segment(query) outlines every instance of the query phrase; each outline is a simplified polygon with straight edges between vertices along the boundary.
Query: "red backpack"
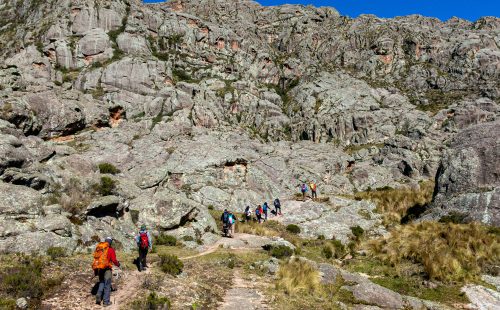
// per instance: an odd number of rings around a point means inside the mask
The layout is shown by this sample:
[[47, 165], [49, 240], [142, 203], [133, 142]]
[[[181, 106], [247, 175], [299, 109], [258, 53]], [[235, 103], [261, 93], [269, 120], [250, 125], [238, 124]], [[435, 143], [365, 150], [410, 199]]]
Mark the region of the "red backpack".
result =
[[149, 239], [147, 233], [148, 232], [141, 232], [140, 235], [140, 248], [145, 249], [149, 247]]

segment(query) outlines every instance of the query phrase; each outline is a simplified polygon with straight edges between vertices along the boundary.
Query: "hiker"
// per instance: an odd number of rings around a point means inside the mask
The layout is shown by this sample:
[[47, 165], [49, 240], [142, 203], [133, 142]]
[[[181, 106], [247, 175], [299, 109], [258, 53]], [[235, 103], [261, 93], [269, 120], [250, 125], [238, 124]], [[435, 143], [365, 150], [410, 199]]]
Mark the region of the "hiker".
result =
[[313, 201], [316, 197], [317, 200], [317, 185], [313, 182], [311, 182], [309, 187], [310, 187], [312, 195], [312, 196]]
[[264, 202], [264, 203], [262, 207], [263, 212], [264, 216], [264, 221], [267, 221], [268, 215], [268, 211], [269, 207], [267, 202]]
[[236, 216], [231, 212], [229, 212], [228, 221], [229, 228], [230, 238], [233, 238], [235, 233], [236, 220]]
[[113, 240], [111, 237], [106, 237], [104, 242], [100, 242], [96, 247], [94, 254], [94, 260], [92, 266], [95, 275], [99, 276], [99, 285], [98, 290], [96, 296], [96, 304], [100, 305], [102, 300], [104, 308], [112, 304], [110, 300], [111, 289], [112, 279], [112, 266], [114, 265], [120, 268], [120, 264], [116, 257], [115, 250], [111, 247]]
[[136, 244], [138, 245], [139, 253], [139, 271], [143, 271], [148, 267], [147, 264], [146, 258], [149, 250], [151, 250], [152, 246], [152, 240], [150, 234], [146, 229], [146, 225], [142, 225], [139, 233], [135, 238]]
[[261, 223], [262, 215], [262, 209], [260, 205], [255, 209], [255, 211], [256, 217], [259, 224]]
[[275, 211], [276, 215], [282, 215], [281, 210], [281, 204], [279, 198], [277, 198], [275, 199], [273, 205], [274, 203]]
[[222, 226], [224, 236], [227, 237], [229, 228], [229, 213], [227, 209], [226, 208], [221, 216]]
[[251, 215], [250, 206], [247, 206], [244, 212], [245, 216], [245, 218], [246, 222], [250, 222], [251, 218]]
[[302, 193], [303, 199], [304, 202], [306, 197], [306, 193], [308, 190], [307, 185], [304, 183], [302, 183], [301, 188], [300, 188]]

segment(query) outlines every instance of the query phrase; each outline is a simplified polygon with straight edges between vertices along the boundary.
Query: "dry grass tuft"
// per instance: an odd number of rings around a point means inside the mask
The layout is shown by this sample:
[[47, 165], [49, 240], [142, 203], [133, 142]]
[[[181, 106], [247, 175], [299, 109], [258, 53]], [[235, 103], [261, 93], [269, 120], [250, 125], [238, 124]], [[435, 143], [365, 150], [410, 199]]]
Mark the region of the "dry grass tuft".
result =
[[276, 288], [284, 290], [288, 294], [292, 294], [313, 293], [321, 289], [319, 273], [317, 269], [309, 263], [295, 259], [281, 265], [278, 272], [278, 279], [276, 283]]
[[241, 233], [251, 234], [261, 236], [265, 236], [270, 237], [279, 235], [279, 233], [269, 227], [266, 223], [260, 224], [257, 222], [250, 221], [252, 222], [244, 223], [237, 223], [236, 226], [236, 232]]
[[432, 181], [421, 182], [419, 190], [414, 190], [407, 188], [395, 189], [389, 188], [372, 191], [360, 192], [356, 194], [354, 198], [358, 200], [372, 200], [377, 206], [377, 212], [385, 215], [384, 219], [386, 224], [390, 224], [396, 222], [400, 223], [405, 218], [410, 221], [414, 215], [417, 215], [425, 210], [425, 206], [432, 201], [434, 186], [434, 182]]
[[429, 278], [444, 281], [462, 281], [476, 279], [480, 274], [482, 270], [500, 261], [500, 237], [490, 231], [485, 227], [475, 223], [469, 224], [462, 224], [426, 222], [402, 226], [394, 229], [389, 237], [371, 242], [370, 247], [373, 254], [381, 260], [394, 266], [409, 261], [422, 265]]

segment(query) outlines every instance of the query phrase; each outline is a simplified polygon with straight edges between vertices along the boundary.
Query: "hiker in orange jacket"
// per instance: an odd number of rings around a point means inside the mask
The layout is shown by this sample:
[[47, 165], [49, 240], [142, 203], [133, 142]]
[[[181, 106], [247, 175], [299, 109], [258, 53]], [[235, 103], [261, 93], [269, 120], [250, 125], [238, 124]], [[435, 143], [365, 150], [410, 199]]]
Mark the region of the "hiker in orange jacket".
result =
[[99, 276], [99, 285], [98, 290], [96, 296], [96, 304], [101, 304], [101, 301], [103, 301], [103, 306], [106, 307], [111, 305], [110, 296], [111, 292], [112, 276], [112, 269], [113, 265], [120, 267], [120, 264], [116, 257], [116, 251], [111, 247], [113, 240], [111, 237], [106, 237], [105, 241], [98, 244], [95, 251], [94, 256], [94, 260], [93, 267], [95, 274]]

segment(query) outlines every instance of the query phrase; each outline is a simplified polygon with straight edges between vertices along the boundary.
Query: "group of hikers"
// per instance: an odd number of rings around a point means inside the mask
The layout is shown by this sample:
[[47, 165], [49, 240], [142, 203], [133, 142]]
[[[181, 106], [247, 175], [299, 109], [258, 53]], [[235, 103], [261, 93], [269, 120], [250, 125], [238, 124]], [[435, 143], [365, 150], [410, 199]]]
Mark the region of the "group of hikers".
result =
[[[112, 289], [112, 270], [113, 266], [120, 267], [120, 263], [117, 259], [115, 250], [112, 246], [114, 240], [110, 237], [106, 237], [104, 241], [99, 243], [96, 247], [92, 267], [94, 271], [94, 276], [98, 276], [99, 280], [96, 295], [96, 304], [102, 304], [106, 307], [111, 306], [110, 296]], [[282, 216], [280, 198], [276, 198], [273, 203], [274, 209], [272, 211], [267, 202], [257, 206], [252, 212], [250, 205], [245, 208], [243, 221], [249, 222], [253, 220], [259, 223], [267, 221], [269, 212], [275, 216]], [[134, 238], [138, 248], [139, 256], [137, 260], [138, 270], [143, 271], [148, 267], [146, 258], [153, 245], [151, 235], [147, 230], [145, 225], [142, 225], [139, 232]], [[238, 218], [230, 211], [226, 209], [221, 216], [221, 220], [223, 224], [223, 232], [225, 236], [233, 238], [235, 232], [235, 226]], [[307, 193], [310, 188], [312, 195], [312, 199], [317, 198], [317, 187], [314, 182], [310, 182], [309, 187], [303, 182], [300, 188], [304, 202]], [[255, 213], [255, 219], [251, 216]]]
[[[92, 266], [94, 272], [94, 276], [98, 276], [99, 280], [96, 295], [96, 304], [101, 304], [105, 307], [111, 306], [110, 296], [112, 289], [112, 278], [113, 272], [112, 270], [113, 266], [120, 268], [120, 263], [117, 259], [115, 250], [112, 246], [114, 240], [110, 237], [106, 237], [104, 241], [99, 243], [96, 247], [94, 254], [94, 260]], [[147, 230], [145, 225], [142, 225], [137, 236], [135, 236], [135, 241], [138, 247], [139, 255], [137, 262], [139, 271], [143, 271], [148, 267], [146, 258], [153, 245], [151, 235]]]
[[[273, 201], [274, 209], [273, 211], [265, 201], [262, 205], [258, 205], [252, 212], [250, 205], [246, 207], [243, 214], [244, 218], [242, 221], [249, 222], [253, 220], [261, 223], [267, 221], [269, 213], [275, 216], [282, 216], [281, 207], [281, 203], [278, 197]], [[223, 235], [231, 238], [234, 236], [236, 223], [238, 220], [236, 216], [232, 212], [225, 209], [221, 216], [222, 227]], [[255, 214], [255, 218], [252, 217], [252, 214]]]
[[309, 189], [311, 190], [311, 198], [314, 199], [312, 200], [317, 199], [317, 185], [313, 182], [311, 181], [308, 186], [305, 182], [301, 184], [300, 189], [300, 190], [302, 194], [303, 201], [305, 201], [306, 197], [306, 195]]

